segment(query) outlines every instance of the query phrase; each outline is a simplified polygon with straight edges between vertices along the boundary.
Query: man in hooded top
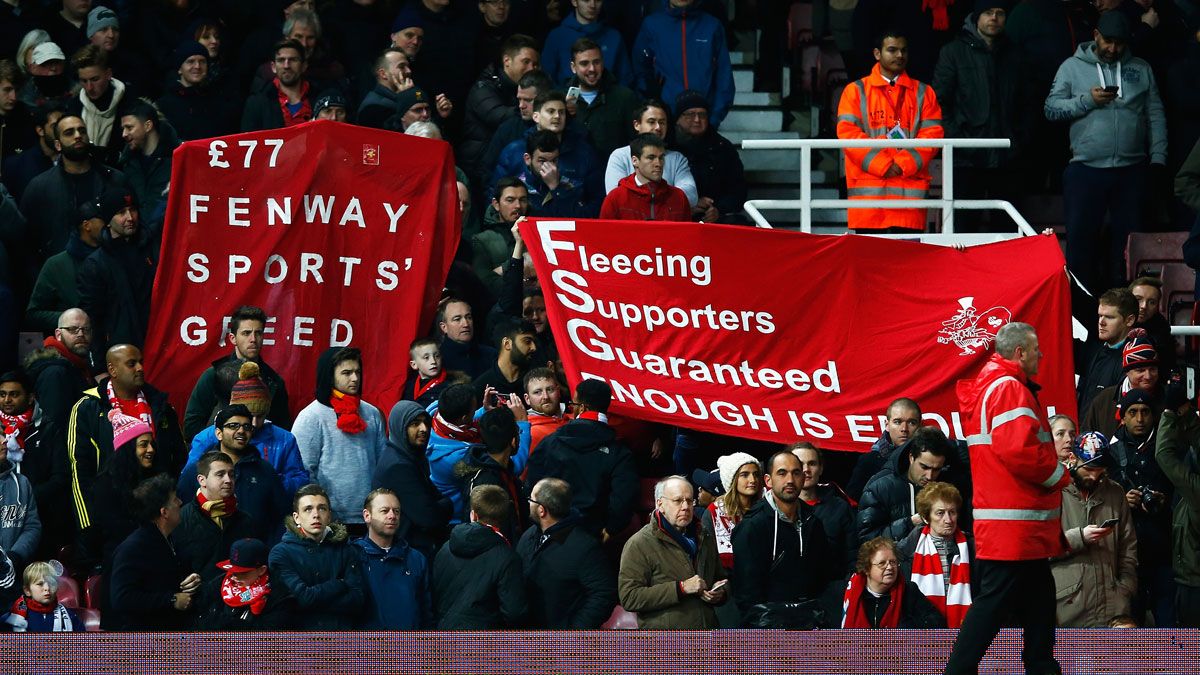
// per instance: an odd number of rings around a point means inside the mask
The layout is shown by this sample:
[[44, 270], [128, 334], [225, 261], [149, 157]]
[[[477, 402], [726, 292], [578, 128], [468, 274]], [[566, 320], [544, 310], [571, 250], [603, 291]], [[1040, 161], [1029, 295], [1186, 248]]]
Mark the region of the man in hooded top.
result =
[[431, 417], [421, 406], [412, 401], [399, 401], [393, 407], [388, 418], [388, 440], [371, 482], [375, 488], [385, 488], [404, 497], [398, 533], [412, 548], [421, 552], [428, 560], [432, 560], [434, 552], [447, 540], [453, 508], [453, 502], [438, 490], [431, 480], [429, 464], [425, 454], [430, 435]]
[[327, 489], [334, 516], [342, 522], [361, 523], [361, 505], [371, 489], [371, 476], [383, 453], [386, 442], [383, 418], [378, 408], [362, 400], [362, 356], [358, 349], [350, 347], [336, 347], [326, 350], [318, 359], [315, 399], [298, 414], [292, 428], [305, 466], [313, 480]]

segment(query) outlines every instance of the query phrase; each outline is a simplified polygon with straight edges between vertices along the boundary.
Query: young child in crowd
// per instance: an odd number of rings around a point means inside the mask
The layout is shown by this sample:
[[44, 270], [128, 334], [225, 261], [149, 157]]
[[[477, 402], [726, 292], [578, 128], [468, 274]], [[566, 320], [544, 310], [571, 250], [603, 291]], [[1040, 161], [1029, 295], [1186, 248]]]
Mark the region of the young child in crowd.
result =
[[4, 622], [8, 624], [13, 632], [81, 632], [85, 630], [83, 622], [74, 610], [66, 607], [57, 601], [58, 579], [52, 566], [46, 562], [34, 562], [26, 567], [23, 576], [23, 595], [16, 600]]

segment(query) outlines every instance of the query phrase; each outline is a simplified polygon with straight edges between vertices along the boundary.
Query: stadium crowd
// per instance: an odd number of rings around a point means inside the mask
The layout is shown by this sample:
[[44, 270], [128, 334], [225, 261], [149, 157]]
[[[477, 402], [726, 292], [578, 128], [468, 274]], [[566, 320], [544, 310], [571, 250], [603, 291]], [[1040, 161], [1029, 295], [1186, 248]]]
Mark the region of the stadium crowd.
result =
[[[1200, 421], [1184, 396], [1157, 278], [1124, 278], [1123, 234], [1173, 220], [1143, 203], [1166, 190], [1169, 165], [1185, 204], [1200, 202], [1193, 86], [1199, 21], [1182, 2], [1026, 0], [1015, 7], [998, 1], [817, 3], [816, 37], [834, 40], [855, 78], [836, 107], [839, 137], [1010, 136], [1012, 151], [965, 153], [964, 196], [1046, 189], [1063, 193], [1069, 267], [1098, 295], [1097, 335], [1079, 382], [1079, 421], [1014, 406], [1027, 430], [1026, 446], [1002, 447], [1000, 428], [1014, 421], [983, 414], [980, 437], [958, 442], [923, 424], [919, 400], [880, 401], [881, 437], [847, 472], [809, 442], [777, 448], [609, 415], [611, 393], [603, 382], [565, 383], [542, 295], [514, 223], [524, 215], [744, 223], [745, 175], [734, 145], [717, 131], [734, 102], [729, 11], [720, 1], [521, 0], [156, 1], [0, 1], [0, 292], [6, 345], [19, 329], [41, 331], [45, 342], [17, 364], [14, 347], [0, 353], [0, 598], [13, 631], [82, 631], [86, 621], [59, 593], [81, 583], [105, 630], [598, 628], [620, 607], [645, 628], [788, 627], [960, 627], [971, 615], [982, 563], [1036, 558], [1049, 565], [1054, 588], [1038, 586], [1058, 626], [1200, 626]], [[230, 307], [230, 350], [201, 375], [181, 416], [145, 376], [143, 352], [174, 148], [185, 140], [304, 124], [316, 118], [447, 140], [455, 147], [464, 235], [431, 331], [409, 348], [411, 376], [385, 413], [360, 397], [368, 364], [354, 347], [331, 348], [319, 359], [313, 392], [288, 392], [262, 340], [270, 308]], [[1050, 446], [1053, 500], [1040, 524], [996, 527], [996, 498], [1031, 487], [979, 482], [978, 458], [1020, 471]], [[850, 196], [908, 198], [928, 187], [930, 152], [847, 152]], [[1013, 323], [986, 367], [1036, 392], [1037, 336]], [[789, 50], [781, 27], [788, 3], [761, 2], [758, 86], [775, 88]], [[885, 214], [850, 223], [855, 229], [922, 228]], [[1036, 621], [1027, 608], [988, 605], [995, 621]], [[975, 535], [990, 524], [994, 533], [977, 554]]]

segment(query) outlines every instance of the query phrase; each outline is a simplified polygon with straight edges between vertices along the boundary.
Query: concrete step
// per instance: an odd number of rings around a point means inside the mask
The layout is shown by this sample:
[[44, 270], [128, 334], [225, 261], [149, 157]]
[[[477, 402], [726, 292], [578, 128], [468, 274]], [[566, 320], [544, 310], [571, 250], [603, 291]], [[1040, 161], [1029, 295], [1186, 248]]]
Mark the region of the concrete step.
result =
[[720, 125], [723, 130], [768, 131], [782, 131], [783, 114], [780, 109], [768, 107], [745, 107], [732, 109]]
[[732, 143], [738, 145], [743, 141], [749, 139], [762, 139], [766, 140], [787, 139], [800, 139], [800, 133], [792, 131], [763, 131], [725, 130], [723, 127], [719, 132]]
[[730, 53], [731, 65], [735, 66], [742, 65], [753, 65], [755, 62], [755, 54], [751, 51], [734, 51]]
[[[847, 219], [845, 210], [814, 210], [812, 220], [815, 232], [818, 226], [825, 228], [829, 231], [845, 231]], [[772, 210], [762, 210], [763, 214], [773, 227], [780, 227], [780, 224], [790, 224], [797, 228], [801, 220], [801, 213], [799, 209], [774, 209]]]
[[800, 156], [798, 152], [782, 150], [738, 150], [746, 171], [800, 171]]
[[777, 106], [781, 105], [781, 95], [777, 93], [773, 93], [742, 91], [736, 91], [733, 105], [735, 109], [739, 107], [754, 107]]
[[[798, 184], [790, 185], [758, 185], [749, 185], [748, 192], [750, 199], [801, 199], [801, 189]], [[838, 188], [822, 187], [814, 187], [811, 195], [813, 199], [837, 199], [841, 197]]]
[[736, 92], [753, 92], [754, 78], [753, 68], [746, 66], [733, 66], [733, 73]]
[[[799, 170], [767, 170], [765, 171], [747, 171], [745, 175], [748, 185], [786, 185], [799, 186], [801, 174]], [[834, 188], [838, 187], [833, 181], [836, 177], [819, 170], [814, 170], [811, 174], [811, 178], [814, 189], [818, 187], [830, 187]]]

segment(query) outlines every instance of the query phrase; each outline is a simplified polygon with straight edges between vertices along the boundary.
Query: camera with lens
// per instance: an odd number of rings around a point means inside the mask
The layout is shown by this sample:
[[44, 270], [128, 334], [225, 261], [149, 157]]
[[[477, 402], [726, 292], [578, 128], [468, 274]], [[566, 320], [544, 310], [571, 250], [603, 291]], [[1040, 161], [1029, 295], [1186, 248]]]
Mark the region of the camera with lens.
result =
[[1151, 487], [1147, 486], [1141, 486], [1137, 488], [1141, 493], [1141, 503], [1144, 509], [1149, 513], [1156, 511], [1159, 505], [1159, 501]]

